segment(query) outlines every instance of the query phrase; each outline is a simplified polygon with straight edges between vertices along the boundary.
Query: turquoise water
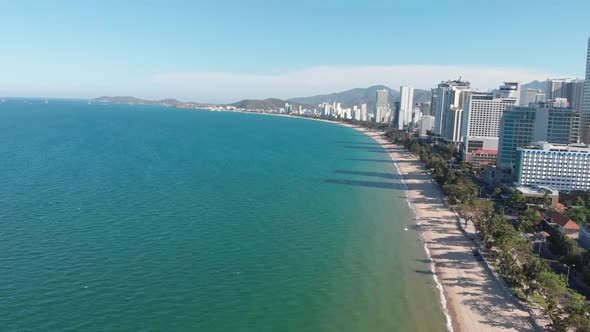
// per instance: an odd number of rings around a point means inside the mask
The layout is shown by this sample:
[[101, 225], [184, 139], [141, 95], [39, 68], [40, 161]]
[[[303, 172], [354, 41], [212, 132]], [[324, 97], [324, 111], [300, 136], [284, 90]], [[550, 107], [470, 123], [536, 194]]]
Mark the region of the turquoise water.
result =
[[38, 101], [10, 100], [0, 106], [0, 330], [131, 331], [189, 330], [194, 331], [445, 331], [445, 323], [429, 266], [393, 166], [384, 152], [372, 139], [351, 129], [314, 121], [260, 115], [181, 110], [157, 107], [118, 105], [88, 105], [84, 102], [54, 100], [45, 105]]

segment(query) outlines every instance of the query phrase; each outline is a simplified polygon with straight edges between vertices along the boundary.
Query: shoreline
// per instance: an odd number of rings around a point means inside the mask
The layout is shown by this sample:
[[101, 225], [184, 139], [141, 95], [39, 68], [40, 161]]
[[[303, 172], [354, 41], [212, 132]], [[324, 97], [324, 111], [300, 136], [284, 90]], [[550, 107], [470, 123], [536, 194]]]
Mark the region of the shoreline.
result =
[[375, 131], [356, 125], [316, 118], [298, 117], [281, 114], [266, 114], [285, 117], [306, 119], [341, 125], [365, 134], [381, 145], [386, 150], [393, 163], [393, 170], [401, 176], [408, 205], [414, 216], [415, 222], [421, 229], [420, 237], [424, 244], [424, 250], [431, 262], [431, 269], [438, 293], [442, 311], [446, 318], [446, 329], [451, 332], [525, 331], [535, 331], [530, 314], [517, 305], [511, 294], [507, 294], [496, 278], [473, 256], [472, 251], [475, 247], [465, 234], [459, 230], [457, 216], [444, 204], [442, 191], [432, 180], [430, 174], [424, 173], [425, 169], [421, 161], [404, 148], [389, 142], [382, 137], [382, 132]]
[[387, 141], [382, 137], [383, 133], [350, 124], [326, 121], [354, 129], [365, 134], [380, 143], [394, 163], [394, 169], [401, 175], [409, 207], [414, 214], [416, 223], [422, 230], [421, 238], [424, 242], [424, 248], [432, 264], [433, 277], [439, 292], [442, 309], [447, 321], [447, 331], [456, 332], [477, 331], [481, 332], [494, 331], [535, 331], [530, 321], [530, 314], [516, 305], [514, 299], [509, 297], [495, 278], [472, 256], [473, 243], [458, 229], [456, 216], [443, 202], [443, 194], [428, 174], [423, 173], [425, 169], [421, 161], [403, 148]]

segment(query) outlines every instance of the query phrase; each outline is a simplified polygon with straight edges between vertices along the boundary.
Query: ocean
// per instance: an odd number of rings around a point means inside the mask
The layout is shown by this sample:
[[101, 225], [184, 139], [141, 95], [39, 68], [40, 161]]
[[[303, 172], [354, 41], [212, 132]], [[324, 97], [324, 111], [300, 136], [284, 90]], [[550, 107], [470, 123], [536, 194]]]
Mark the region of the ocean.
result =
[[86, 101], [10, 99], [0, 105], [0, 331], [445, 331], [445, 320], [427, 256], [406, 200], [402, 182], [385, 150], [366, 135], [338, 125], [300, 119], [251, 114], [184, 110], [153, 106], [97, 104], [88, 105]]

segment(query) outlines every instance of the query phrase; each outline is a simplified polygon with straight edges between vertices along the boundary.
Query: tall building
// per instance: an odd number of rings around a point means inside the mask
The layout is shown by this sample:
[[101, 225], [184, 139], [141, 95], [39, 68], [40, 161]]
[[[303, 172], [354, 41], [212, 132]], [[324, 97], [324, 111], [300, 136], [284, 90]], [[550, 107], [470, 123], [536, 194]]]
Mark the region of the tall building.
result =
[[578, 111], [582, 111], [582, 107], [583, 91], [585, 82], [584, 80], [567, 78], [560, 79], [547, 79], [547, 100], [555, 100], [561, 98], [567, 99], [569, 104], [573, 109]]
[[424, 115], [420, 120], [420, 137], [424, 137], [428, 136], [428, 134], [430, 131], [431, 133], [434, 128], [434, 116], [430, 115]]
[[435, 121], [434, 133], [437, 135], [443, 136], [446, 131], [444, 127], [446, 115], [451, 108], [462, 108], [466, 97], [461, 91], [470, 91], [470, 82], [460, 80], [443, 81], [439, 84], [437, 89], [433, 90], [432, 110], [434, 111]]
[[470, 93], [464, 106], [462, 125], [462, 129], [463, 143], [462, 147], [463, 161], [470, 162], [471, 156], [474, 151], [482, 150], [489, 151], [498, 150], [500, 125], [503, 113], [508, 107], [516, 105], [518, 101], [518, 88], [510, 83], [506, 83], [499, 88], [501, 89], [491, 93]]
[[557, 98], [565, 98], [566, 82], [570, 79], [564, 78], [560, 79], [548, 79], [547, 82], [547, 99], [550, 100]]
[[581, 137], [581, 141], [589, 145], [590, 141], [590, 38], [588, 38], [587, 60], [586, 67], [585, 83], [583, 91], [583, 113], [582, 120]]
[[566, 98], [567, 98], [571, 108], [577, 111], [581, 112], [582, 110], [583, 98], [583, 94], [585, 81], [577, 79], [568, 83], [568, 88], [566, 92]]
[[562, 191], [585, 190], [590, 190], [590, 148], [586, 145], [560, 145], [543, 142], [537, 142], [532, 147], [517, 148], [516, 169], [516, 181], [519, 186], [547, 186]]
[[412, 119], [412, 113], [414, 109], [414, 88], [406, 85], [402, 85], [399, 90], [400, 92], [400, 105], [398, 114], [397, 119], [397, 129], [404, 129], [408, 125], [409, 125]]
[[376, 99], [375, 118], [375, 122], [380, 123], [388, 122], [387, 118], [389, 111], [390, 113], [389, 100], [389, 95], [388, 90], [385, 89], [381, 90], [376, 90]]
[[362, 104], [360, 110], [361, 108], [361, 121], [370, 121], [370, 116], [367, 111], [367, 104]]
[[432, 110], [432, 106], [431, 102], [422, 102], [417, 104], [420, 108], [420, 111], [423, 116], [426, 115], [433, 115]]
[[498, 167], [497, 178], [500, 180], [510, 179], [515, 167], [516, 155], [517, 148], [525, 146], [537, 141], [546, 141], [550, 143], [561, 144], [568, 144], [577, 143], [579, 138], [580, 118], [580, 113], [572, 109], [564, 108], [554, 107], [546, 103], [540, 103], [527, 106], [516, 106], [508, 108], [504, 113], [501, 122], [498, 150], [498, 157], [496, 163]]
[[408, 126], [412, 119], [413, 107], [413, 95], [414, 89], [410, 86], [400, 86], [400, 106], [397, 118], [397, 126], [399, 130], [401, 130]]
[[531, 103], [545, 102], [546, 100], [546, 94], [541, 91], [543, 90], [537, 89], [527, 89], [525, 90], [524, 90], [522, 95], [520, 105], [523, 106], [527, 106]]
[[443, 125], [444, 131], [441, 136], [446, 140], [453, 143], [458, 143], [462, 142], [462, 128], [463, 108], [458, 108], [452, 107], [446, 111], [444, 119], [445, 123]]
[[324, 118], [331, 118], [333, 114], [334, 110], [332, 104], [325, 102], [321, 104], [320, 103], [319, 107], [321, 111], [321, 117]]

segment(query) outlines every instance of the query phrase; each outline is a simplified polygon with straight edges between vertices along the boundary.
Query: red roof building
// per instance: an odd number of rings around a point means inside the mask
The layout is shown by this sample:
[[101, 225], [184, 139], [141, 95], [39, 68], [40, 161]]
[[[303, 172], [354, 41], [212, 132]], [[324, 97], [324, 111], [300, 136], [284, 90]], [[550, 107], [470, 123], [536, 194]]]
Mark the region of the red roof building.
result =
[[495, 165], [497, 157], [498, 152], [497, 150], [493, 150], [479, 149], [481, 150], [476, 150], [471, 153], [471, 157], [470, 162], [473, 166], [478, 168], [489, 165]]
[[576, 239], [578, 237], [580, 226], [572, 220], [565, 215], [556, 211], [550, 211], [545, 212], [544, 218], [546, 222], [552, 226], [557, 228], [563, 233], [569, 237]]

